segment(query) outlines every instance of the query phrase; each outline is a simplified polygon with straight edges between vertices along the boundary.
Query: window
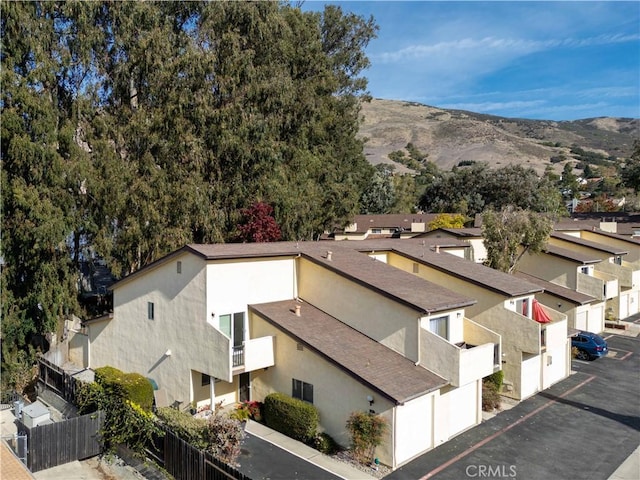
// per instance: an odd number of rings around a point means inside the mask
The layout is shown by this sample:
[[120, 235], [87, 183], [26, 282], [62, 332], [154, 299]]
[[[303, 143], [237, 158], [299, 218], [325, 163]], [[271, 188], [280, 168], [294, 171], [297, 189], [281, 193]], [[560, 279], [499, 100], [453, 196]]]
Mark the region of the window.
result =
[[292, 379], [292, 397], [297, 398], [310, 403], [313, 404], [313, 385], [296, 379]]
[[177, 274], [181, 274], [182, 272], [182, 263], [181, 261], [177, 261]]
[[616, 256], [612, 258], [614, 264], [618, 265], [622, 265], [622, 256]]
[[219, 330], [233, 340], [233, 346], [236, 347], [243, 345], [245, 333], [244, 322], [245, 316], [244, 312], [237, 312], [239, 313], [219, 315]]
[[589, 275], [589, 267], [587, 266], [582, 266], [584, 267], [580, 267], [580, 272], [586, 275]]
[[372, 228], [372, 234], [380, 234], [382, 233], [382, 229], [378, 228]]
[[210, 385], [211, 381], [211, 377], [207, 374], [203, 374], [205, 373], [201, 374], [201, 386], [203, 386]]
[[439, 336], [448, 340], [448, 326], [449, 316], [441, 316], [443, 317], [432, 318], [429, 323], [430, 331], [435, 334], [439, 335]]
[[154, 303], [152, 302], [148, 302], [148, 319], [153, 320], [154, 320], [155, 316], [154, 315]]
[[231, 314], [226, 314], [224, 315], [220, 315], [219, 320], [220, 323], [219, 326], [220, 331], [226, 335], [230, 338], [232, 337], [231, 328]]

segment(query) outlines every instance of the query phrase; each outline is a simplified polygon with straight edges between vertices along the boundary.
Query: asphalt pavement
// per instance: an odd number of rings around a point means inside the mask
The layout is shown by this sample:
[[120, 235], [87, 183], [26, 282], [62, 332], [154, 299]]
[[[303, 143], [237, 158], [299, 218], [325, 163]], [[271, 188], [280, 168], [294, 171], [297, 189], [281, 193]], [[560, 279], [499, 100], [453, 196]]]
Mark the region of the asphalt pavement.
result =
[[[588, 362], [576, 360], [572, 362], [573, 373], [570, 377], [453, 439], [386, 476], [385, 480], [448, 479], [454, 480], [467, 479], [570, 480], [606, 480], [612, 478], [640, 479], [637, 455], [640, 442], [640, 339], [635, 336], [605, 333], [611, 351], [607, 357]], [[617, 469], [629, 459], [624, 469]]]

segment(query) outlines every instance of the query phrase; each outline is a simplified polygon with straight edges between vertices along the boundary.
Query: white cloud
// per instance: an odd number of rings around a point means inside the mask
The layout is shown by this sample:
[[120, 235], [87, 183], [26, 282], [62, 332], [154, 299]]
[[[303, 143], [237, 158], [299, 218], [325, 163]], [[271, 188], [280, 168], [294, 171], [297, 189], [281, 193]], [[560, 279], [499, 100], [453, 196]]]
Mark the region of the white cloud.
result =
[[623, 35], [618, 33], [578, 39], [574, 38], [538, 40], [507, 38], [485, 37], [480, 39], [466, 38], [429, 44], [416, 44], [393, 51], [369, 54], [373, 62], [391, 63], [428, 58], [432, 56], [459, 56], [460, 52], [464, 52], [474, 55], [481, 53], [483, 57], [503, 54], [511, 58], [538, 51], [560, 48], [578, 48], [632, 42], [640, 39], [640, 34]]
[[465, 110], [477, 112], [487, 112], [509, 110], [518, 110], [527, 109], [540, 106], [546, 104], [546, 101], [542, 100], [533, 100], [529, 101], [515, 100], [514, 101], [498, 102], [491, 102], [475, 103], [471, 102], [467, 103], [459, 103], [447, 104], [447, 103], [439, 105], [441, 108], [452, 109]]

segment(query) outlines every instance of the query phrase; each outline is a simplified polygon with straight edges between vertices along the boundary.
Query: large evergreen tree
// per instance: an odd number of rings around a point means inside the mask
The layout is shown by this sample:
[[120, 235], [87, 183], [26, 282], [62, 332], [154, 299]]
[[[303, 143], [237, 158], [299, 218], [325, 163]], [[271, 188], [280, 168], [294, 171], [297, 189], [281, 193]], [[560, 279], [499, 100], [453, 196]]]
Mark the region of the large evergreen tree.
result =
[[371, 173], [357, 138], [360, 104], [367, 96], [363, 70], [369, 65], [363, 50], [377, 32], [373, 20], [342, 12], [341, 7], [329, 6], [322, 13], [304, 12], [287, 4], [272, 2], [8, 2], [2, 9], [2, 310], [3, 353], [7, 344], [25, 347], [32, 335], [53, 330], [66, 312], [78, 312], [78, 263], [96, 254], [106, 259], [116, 276], [127, 274], [188, 242], [231, 242], [242, 211], [258, 201], [271, 204], [284, 239], [310, 239], [337, 223], [347, 223], [358, 210], [358, 201]]

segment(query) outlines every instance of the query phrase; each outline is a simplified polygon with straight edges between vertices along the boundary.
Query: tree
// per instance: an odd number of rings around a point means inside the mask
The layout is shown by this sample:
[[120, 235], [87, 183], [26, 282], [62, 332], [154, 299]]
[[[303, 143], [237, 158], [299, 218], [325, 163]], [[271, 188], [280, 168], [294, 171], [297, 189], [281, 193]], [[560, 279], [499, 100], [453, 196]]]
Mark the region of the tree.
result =
[[247, 243], [260, 242], [269, 242], [278, 241], [281, 237], [281, 230], [272, 215], [273, 211], [272, 207], [266, 203], [262, 202], [257, 202], [241, 211], [242, 218], [238, 228], [238, 241]]
[[434, 230], [440, 228], [463, 228], [467, 218], [460, 214], [450, 214], [444, 213], [436, 216], [437, 217], [428, 224], [428, 230]]
[[523, 255], [527, 253], [539, 253], [545, 247], [551, 233], [553, 225], [551, 220], [545, 215], [531, 211], [520, 209], [512, 206], [508, 206], [499, 211], [489, 209], [482, 214], [482, 226], [483, 240], [487, 253], [486, 265], [492, 268], [509, 273], [513, 273]]
[[390, 214], [396, 201], [394, 175], [395, 166], [384, 164], [380, 164], [375, 166], [369, 185], [362, 194], [360, 201], [360, 214]]
[[369, 64], [364, 50], [378, 29], [373, 21], [328, 5], [323, 12], [305, 12], [286, 3], [270, 2], [8, 2], [0, 12], [2, 41], [2, 252], [3, 347], [26, 350], [35, 336], [58, 329], [66, 313], [83, 314], [77, 298], [79, 262], [100, 254], [117, 277], [131, 273], [188, 242], [232, 242], [243, 212], [257, 198], [268, 198], [285, 240], [317, 238], [326, 228], [352, 219], [371, 173], [358, 136], [360, 104], [368, 98], [363, 72]]
[[621, 174], [623, 185], [637, 193], [640, 192], [640, 141], [636, 140], [634, 143], [633, 152], [629, 159], [625, 162], [624, 166], [621, 170]]
[[480, 213], [486, 208], [500, 209], [508, 205], [513, 205], [523, 209], [549, 213], [558, 215], [565, 211], [562, 199], [555, 185], [545, 175], [540, 179], [534, 170], [517, 165], [509, 165], [496, 169], [490, 169], [486, 163], [475, 163], [466, 168], [455, 168], [436, 177], [432, 183], [426, 187], [419, 204], [423, 210], [436, 213], [445, 212], [454, 212], [469, 216]]

